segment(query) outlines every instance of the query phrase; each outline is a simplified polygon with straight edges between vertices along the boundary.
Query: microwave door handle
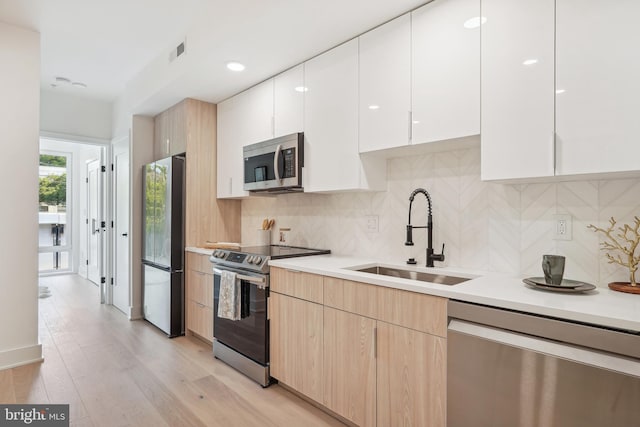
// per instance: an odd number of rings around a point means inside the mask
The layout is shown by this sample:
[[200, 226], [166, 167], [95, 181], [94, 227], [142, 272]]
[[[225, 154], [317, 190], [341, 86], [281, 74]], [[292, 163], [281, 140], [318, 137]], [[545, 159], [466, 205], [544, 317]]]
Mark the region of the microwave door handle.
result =
[[281, 178], [279, 172], [279, 159], [282, 147], [282, 145], [278, 143], [274, 156], [274, 172], [276, 181], [280, 182]]

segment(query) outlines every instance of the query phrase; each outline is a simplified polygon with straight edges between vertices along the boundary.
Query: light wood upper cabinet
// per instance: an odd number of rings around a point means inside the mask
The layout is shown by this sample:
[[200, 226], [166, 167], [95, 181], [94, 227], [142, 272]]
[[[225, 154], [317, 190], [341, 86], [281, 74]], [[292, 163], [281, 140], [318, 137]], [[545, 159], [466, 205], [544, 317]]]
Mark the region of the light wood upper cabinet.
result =
[[272, 291], [269, 300], [270, 326], [270, 375], [317, 402], [322, 402], [323, 395], [322, 385], [323, 381], [323, 309], [321, 305], [277, 293]]
[[359, 149], [361, 153], [395, 147], [409, 144], [411, 124], [410, 118], [411, 102], [411, 14], [406, 14], [360, 36], [359, 41], [359, 77], [360, 93], [359, 108], [360, 112], [359, 125]]
[[412, 42], [412, 119], [413, 131], [411, 137], [412, 144], [419, 144], [480, 134], [480, 29], [469, 24], [473, 18], [478, 18], [480, 14], [480, 0], [436, 0], [412, 12], [411, 38]]
[[306, 89], [304, 85], [304, 65], [301, 64], [274, 77], [274, 104], [273, 115], [274, 129], [273, 138], [278, 137], [294, 133], [303, 131], [304, 94]]
[[428, 334], [378, 321], [377, 328], [377, 426], [421, 426], [442, 427], [446, 426], [446, 339]]
[[614, 2], [603, 0], [556, 0], [556, 147], [556, 175], [634, 171], [640, 170], [638, 159], [640, 155], [640, 119], [640, 56], [638, 52], [640, 33], [637, 18], [640, 13], [640, 2], [633, 0], [619, 0]]
[[329, 409], [360, 426], [374, 426], [376, 415], [376, 383], [375, 332], [376, 320], [331, 308], [324, 307], [324, 335], [323, 346], [324, 362], [323, 389], [324, 393], [323, 404]]
[[156, 160], [164, 158], [178, 154], [185, 153], [187, 148], [187, 110], [186, 101], [182, 101], [160, 114], [154, 118], [154, 156]]
[[516, 178], [546, 177], [554, 175], [554, 11], [556, 2], [552, 0], [524, 0], [515, 2], [510, 0], [482, 0], [482, 13], [487, 22], [481, 26], [482, 40], [481, 46], [482, 62], [482, 127], [481, 144], [482, 158], [481, 163], [483, 180], [492, 180]]

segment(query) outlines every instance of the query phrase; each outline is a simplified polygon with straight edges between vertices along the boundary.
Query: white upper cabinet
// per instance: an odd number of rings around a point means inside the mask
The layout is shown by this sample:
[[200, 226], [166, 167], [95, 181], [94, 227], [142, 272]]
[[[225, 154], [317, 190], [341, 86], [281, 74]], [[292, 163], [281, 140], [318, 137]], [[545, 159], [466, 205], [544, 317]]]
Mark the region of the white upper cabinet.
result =
[[359, 74], [360, 96], [359, 149], [361, 153], [400, 146], [409, 144], [411, 97], [411, 14], [406, 14], [359, 37], [359, 57], [360, 63]]
[[305, 163], [304, 188], [310, 192], [325, 192], [364, 189], [378, 189], [385, 186], [386, 170], [383, 162], [372, 165], [361, 161], [358, 148], [358, 40], [354, 39], [310, 60], [305, 63], [305, 85], [308, 89], [304, 97]]
[[304, 94], [306, 89], [304, 85], [304, 65], [301, 64], [274, 77], [274, 133], [273, 137], [277, 137], [303, 131], [303, 122]]
[[[410, 13], [412, 17], [412, 94], [413, 130], [411, 138], [412, 144], [418, 144], [480, 134], [480, 30], [479, 26], [480, 4], [479, 0], [436, 0]], [[505, 0], [499, 3], [509, 3]]]
[[557, 175], [628, 171], [640, 170], [640, 27], [637, 21], [640, 14], [640, 0], [556, 0], [556, 123]]
[[482, 121], [481, 126], [482, 180], [490, 180], [554, 176], [554, 16], [555, 0], [482, 0], [482, 14], [486, 22], [481, 26], [482, 38], [481, 48], [482, 62]]
[[270, 79], [218, 104], [217, 122], [217, 198], [235, 198], [248, 196], [248, 192], [243, 190], [244, 180], [244, 169], [243, 146], [272, 138], [273, 130], [274, 80]]

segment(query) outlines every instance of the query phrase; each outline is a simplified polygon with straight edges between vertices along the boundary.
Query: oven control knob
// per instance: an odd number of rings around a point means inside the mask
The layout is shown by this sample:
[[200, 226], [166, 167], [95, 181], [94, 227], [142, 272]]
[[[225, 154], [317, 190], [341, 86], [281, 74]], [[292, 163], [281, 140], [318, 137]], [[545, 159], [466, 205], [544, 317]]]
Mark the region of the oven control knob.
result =
[[215, 251], [213, 254], [214, 257], [219, 258], [221, 254], [220, 255], [220, 251]]
[[253, 264], [254, 256], [249, 256], [247, 259], [247, 263], [251, 264], [252, 262]]
[[254, 263], [257, 265], [261, 263], [262, 262], [262, 258], [258, 256], [254, 258]]

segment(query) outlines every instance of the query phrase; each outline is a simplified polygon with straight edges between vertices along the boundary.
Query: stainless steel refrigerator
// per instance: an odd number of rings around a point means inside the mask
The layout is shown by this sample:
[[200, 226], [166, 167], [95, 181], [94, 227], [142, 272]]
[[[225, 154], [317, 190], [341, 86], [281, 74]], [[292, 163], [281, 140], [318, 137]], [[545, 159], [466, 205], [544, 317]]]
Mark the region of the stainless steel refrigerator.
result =
[[144, 318], [172, 337], [184, 335], [184, 206], [185, 158], [181, 156], [173, 156], [143, 166], [143, 253], [142, 257], [143, 271], [143, 308]]

